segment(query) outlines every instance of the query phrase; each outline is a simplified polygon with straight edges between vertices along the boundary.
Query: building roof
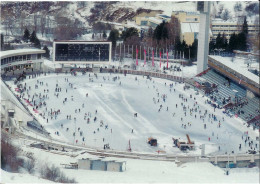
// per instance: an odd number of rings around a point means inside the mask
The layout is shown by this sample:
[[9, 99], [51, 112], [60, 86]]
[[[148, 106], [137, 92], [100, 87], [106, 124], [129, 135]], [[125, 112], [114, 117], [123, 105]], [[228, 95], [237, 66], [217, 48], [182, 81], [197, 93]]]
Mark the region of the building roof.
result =
[[256, 82], [259, 86], [259, 77], [256, 75], [247, 70], [247, 68], [244, 68], [235, 61], [232, 62], [230, 58], [229, 57], [225, 57], [210, 55], [209, 57], [219, 62], [229, 68], [235, 71], [245, 77], [252, 81]]
[[3, 58], [14, 56], [20, 55], [31, 54], [36, 54], [45, 53], [45, 50], [39, 49], [19, 49], [17, 50], [13, 50], [1, 51], [0, 53], [0, 57]]
[[184, 22], [186, 23], [181, 23], [181, 31], [182, 33], [191, 32], [197, 32], [198, 34], [199, 30], [199, 23], [192, 23]]

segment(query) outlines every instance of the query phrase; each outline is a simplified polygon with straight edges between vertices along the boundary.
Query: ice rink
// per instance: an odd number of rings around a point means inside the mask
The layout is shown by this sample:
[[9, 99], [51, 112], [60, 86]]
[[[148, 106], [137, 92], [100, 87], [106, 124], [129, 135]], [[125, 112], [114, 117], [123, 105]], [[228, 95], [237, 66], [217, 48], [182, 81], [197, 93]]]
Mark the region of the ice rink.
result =
[[[259, 145], [255, 148], [257, 132], [251, 129], [246, 127], [240, 119], [234, 117], [230, 118], [223, 114], [221, 109], [215, 109], [205, 102], [207, 98], [200, 94], [196, 95], [193, 89], [184, 90], [184, 85], [167, 80], [155, 78], [149, 79], [145, 76], [99, 73], [96, 76], [92, 73], [76, 73], [76, 76], [69, 74], [51, 74], [46, 76], [42, 75], [35, 78], [28, 77], [21, 83], [26, 89], [22, 100], [36, 116], [41, 124], [50, 132], [53, 138], [60, 139], [74, 144], [85, 145], [92, 147], [97, 147], [103, 149], [104, 144], [109, 144], [111, 149], [121, 150], [126, 151], [130, 140], [132, 151], [141, 152], [150, 152], [154, 153], [159, 150], [167, 153], [190, 154], [200, 154], [200, 148], [201, 144], [206, 144], [206, 153], [230, 153], [233, 151], [236, 153], [244, 153], [250, 149], [249, 144], [244, 142], [246, 137], [245, 131], [253, 142], [253, 149], [258, 149]], [[177, 148], [173, 146], [172, 137], [180, 139], [187, 142], [186, 134], [190, 135], [191, 141], [195, 142], [195, 151], [182, 152]], [[149, 136], [158, 139], [158, 147], [151, 147], [147, 142]], [[8, 83], [14, 91], [18, 87], [9, 81]], [[36, 105], [38, 109], [33, 111]], [[241, 150], [239, 150], [239, 144], [241, 144]], [[133, 116], [137, 112], [137, 117]], [[215, 114], [216, 119], [212, 118]]]

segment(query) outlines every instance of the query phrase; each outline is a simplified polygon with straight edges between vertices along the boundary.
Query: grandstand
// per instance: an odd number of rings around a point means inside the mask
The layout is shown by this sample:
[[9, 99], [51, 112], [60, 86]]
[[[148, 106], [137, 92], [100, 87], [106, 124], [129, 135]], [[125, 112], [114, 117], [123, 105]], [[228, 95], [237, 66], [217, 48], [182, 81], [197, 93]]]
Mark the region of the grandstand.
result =
[[[239, 117], [245, 121], [249, 124], [253, 125], [254, 128], [259, 128], [260, 121], [259, 114], [260, 114], [259, 107], [260, 100], [259, 99], [259, 76], [256, 75], [250, 72], [245, 68], [241, 68], [234, 64], [232, 60], [218, 56], [209, 56], [209, 69], [197, 75], [197, 77], [204, 79], [204, 81], [208, 82], [213, 90], [209, 93], [204, 93], [211, 99], [210, 103], [214, 103], [220, 108], [225, 108], [224, 112], [231, 116]], [[201, 88], [201, 86], [196, 83], [196, 86]], [[206, 92], [206, 90], [203, 91]]]

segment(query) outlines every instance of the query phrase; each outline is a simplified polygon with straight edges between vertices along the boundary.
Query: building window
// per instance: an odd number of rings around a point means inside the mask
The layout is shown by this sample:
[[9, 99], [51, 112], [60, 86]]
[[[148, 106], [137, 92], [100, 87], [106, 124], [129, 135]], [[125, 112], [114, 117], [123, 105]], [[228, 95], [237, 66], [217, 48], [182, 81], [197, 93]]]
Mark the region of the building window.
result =
[[23, 57], [23, 61], [26, 61], [26, 55], [21, 56]]
[[32, 54], [31, 56], [31, 60], [36, 60], [37, 56], [36, 54]]
[[41, 59], [42, 54], [41, 56], [41, 54], [37, 54], [37, 59]]
[[27, 60], [31, 60], [31, 55], [27, 55]]

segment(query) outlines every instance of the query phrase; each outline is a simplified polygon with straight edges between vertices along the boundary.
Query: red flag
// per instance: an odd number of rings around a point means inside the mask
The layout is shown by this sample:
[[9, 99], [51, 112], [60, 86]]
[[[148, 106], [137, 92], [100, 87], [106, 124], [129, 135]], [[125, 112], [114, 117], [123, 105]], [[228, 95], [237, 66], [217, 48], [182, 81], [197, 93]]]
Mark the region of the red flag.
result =
[[152, 66], [154, 66], [154, 49], [152, 52]]
[[145, 52], [144, 57], [144, 66], [146, 63], [146, 50], [144, 48], [144, 54]]
[[136, 47], [136, 65], [138, 65], [138, 49]]
[[161, 50], [160, 52], [160, 69], [161, 67]]
[[168, 50], [167, 52], [167, 70], [168, 68]]

